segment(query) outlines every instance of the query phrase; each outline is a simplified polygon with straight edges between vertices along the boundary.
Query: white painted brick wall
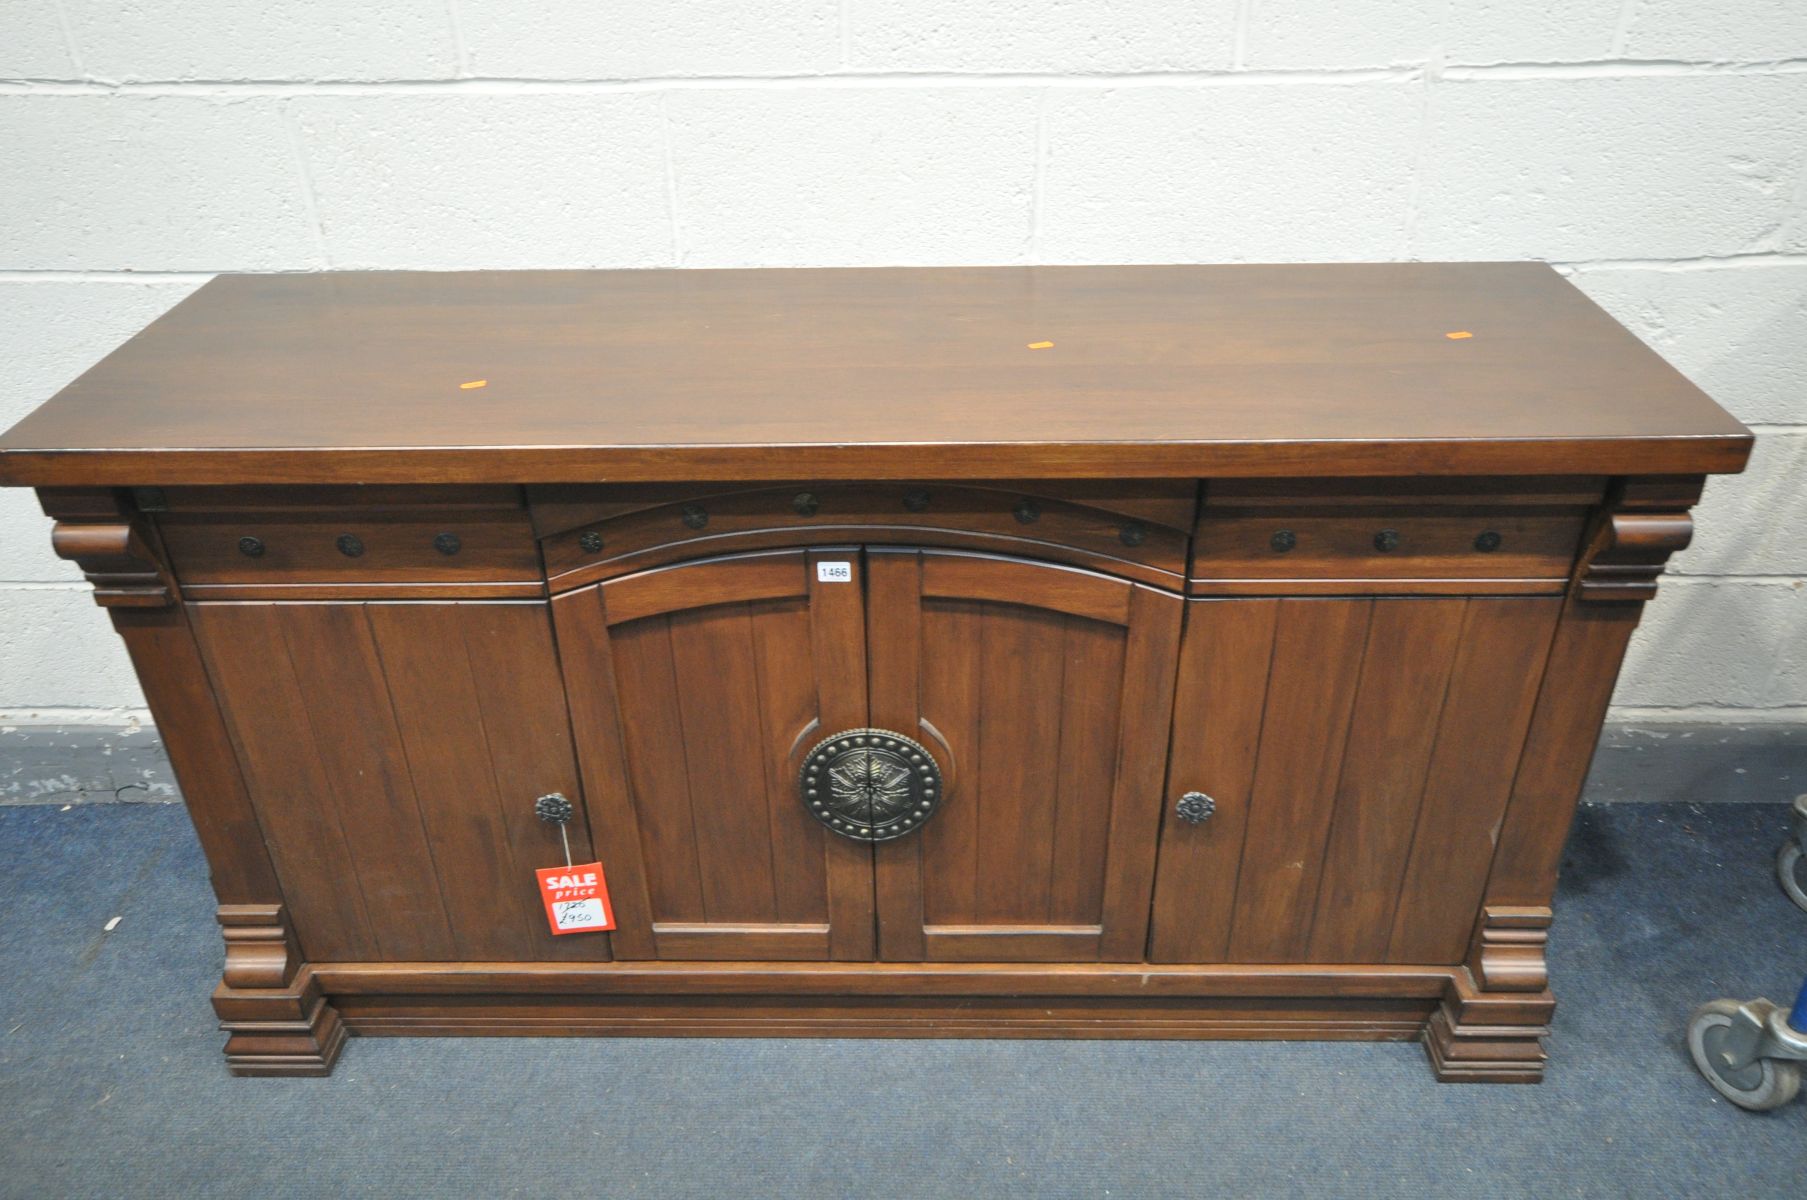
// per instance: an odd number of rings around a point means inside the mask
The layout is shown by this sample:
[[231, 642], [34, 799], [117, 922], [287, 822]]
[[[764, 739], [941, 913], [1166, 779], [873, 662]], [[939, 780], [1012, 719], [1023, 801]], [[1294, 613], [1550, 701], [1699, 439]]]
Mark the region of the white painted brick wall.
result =
[[291, 103], [328, 261], [333, 267], [383, 269], [519, 268], [670, 265], [671, 232], [659, 96], [648, 94], [560, 95], [413, 94], [304, 97]]
[[628, 80], [661, 77], [768, 77], [812, 76], [836, 71], [841, 64], [841, 30], [836, 0], [534, 0], [451, 0], [471, 74], [489, 78], [551, 80]]
[[1627, 56], [1646, 59], [1764, 62], [1799, 57], [1807, 43], [1807, 8], [1797, 0], [1631, 0], [1636, 6], [1635, 21], [1625, 30], [1624, 49]]
[[1038, 238], [1041, 261], [1086, 262], [1364, 260], [1404, 258], [1410, 235], [1413, 165], [1422, 87], [1391, 81], [1365, 85], [1311, 82], [1249, 86], [1058, 89], [1048, 95]]
[[5, 596], [5, 619], [0, 621], [0, 679], [5, 681], [9, 696], [5, 712], [7, 720], [49, 723], [70, 719], [71, 710], [108, 709], [135, 712], [143, 707], [143, 698], [123, 649], [116, 644], [104, 611], [78, 593], [84, 585], [53, 587], [14, 586]]
[[[63, 10], [76, 56], [91, 78], [112, 81], [212, 80], [258, 78], [304, 81], [316, 78], [372, 80], [445, 78], [457, 68], [457, 51], [444, 0], [376, 0], [368, 3], [308, 0], [54, 0]], [[6, 0], [13, 6], [32, 0]]]
[[[1425, 47], [1417, 58], [1423, 62], [1437, 48], [1446, 62], [1465, 64], [1595, 62], [1612, 56], [1625, 5], [1616, 0], [1453, 0], [1443, 7], [1442, 41]], [[1440, 28], [1428, 21], [1421, 27], [1420, 42], [1425, 42], [1424, 32]]]
[[1033, 207], [1037, 95], [1031, 90], [910, 88], [842, 90], [683, 91], [666, 97], [675, 190], [677, 262], [685, 266], [785, 266], [809, 263], [918, 265], [1026, 261]]
[[310, 219], [302, 171], [277, 99], [178, 94], [25, 94], [0, 97], [0, 270], [160, 271], [289, 270], [321, 267], [317, 234]]
[[1436, 31], [1445, 5], [1441, 0], [1353, 0], [1295, 4], [1283, 2], [1249, 4], [1242, 43], [1241, 64], [1254, 69], [1340, 68], [1382, 66], [1426, 61], [1428, 51], [1438, 40]]
[[1564, 260], [1680, 257], [1804, 249], [1797, 186], [1807, 162], [1807, 74], [1772, 75], [1498, 80], [1483, 78], [1431, 89], [1419, 180], [1421, 203], [1413, 256], [1432, 259], [1486, 257]]
[[863, 72], [1075, 73], [1192, 71], [1231, 67], [1235, 51], [1237, 0], [1073, 0], [1054, 4], [1007, 0], [845, 0], [847, 68]]
[[[1762, 435], [1749, 474], [1711, 486], [1699, 533], [1648, 614], [1617, 694], [1620, 716], [1807, 721], [1807, 294], [1807, 1], [1766, 0], [669, 0], [7, 0], [0, 4], [0, 424], [10, 423], [218, 270], [1532, 258], [1551, 261]], [[124, 659], [71, 568], [48, 554], [46, 524], [27, 494], [0, 492], [0, 719], [101, 719], [142, 704]]]
[[1747, 424], [1776, 426], [1807, 426], [1807, 261], [1776, 255], [1747, 260], [1679, 265], [1587, 266], [1572, 277], [1589, 295]]
[[67, 78], [74, 70], [74, 63], [58, 12], [53, 5], [31, 5], [10, 3], [0, 7], [0, 72], [9, 78]]

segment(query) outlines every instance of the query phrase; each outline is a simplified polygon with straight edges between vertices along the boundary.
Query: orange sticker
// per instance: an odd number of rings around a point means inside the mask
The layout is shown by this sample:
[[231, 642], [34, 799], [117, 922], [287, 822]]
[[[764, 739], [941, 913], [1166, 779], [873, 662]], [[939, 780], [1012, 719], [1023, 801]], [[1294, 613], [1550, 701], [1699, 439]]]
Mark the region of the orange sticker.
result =
[[1468, 331], [1455, 331], [1449, 332], [1444, 335], [1448, 340], [1459, 340], [1470, 339], [1475, 335]]
[[1051, 341], [1041, 341], [1027, 344], [1027, 348], [1034, 350], [1052, 348], [1055, 344]]
[[461, 383], [459, 386], [461, 390], [468, 390], [486, 387], [488, 382], [485, 378]]

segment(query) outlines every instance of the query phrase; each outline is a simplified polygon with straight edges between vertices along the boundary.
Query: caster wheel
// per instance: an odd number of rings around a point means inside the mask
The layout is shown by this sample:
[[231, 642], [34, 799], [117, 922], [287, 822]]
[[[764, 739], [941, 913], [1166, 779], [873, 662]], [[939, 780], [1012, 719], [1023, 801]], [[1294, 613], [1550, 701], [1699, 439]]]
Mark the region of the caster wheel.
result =
[[1801, 866], [1803, 855], [1802, 845], [1791, 840], [1780, 847], [1777, 857], [1777, 873], [1782, 887], [1797, 906], [1807, 911], [1807, 888], [1803, 888]]
[[1793, 1099], [1801, 1087], [1800, 1064], [1774, 1059], [1760, 1059], [1738, 1070], [1728, 1069], [1722, 1056], [1722, 1048], [1739, 1006], [1735, 1001], [1722, 999], [1707, 1003], [1696, 1009], [1689, 1022], [1688, 1037], [1689, 1048], [1696, 1066], [1716, 1090], [1733, 1103], [1747, 1110], [1760, 1111], [1777, 1108]]

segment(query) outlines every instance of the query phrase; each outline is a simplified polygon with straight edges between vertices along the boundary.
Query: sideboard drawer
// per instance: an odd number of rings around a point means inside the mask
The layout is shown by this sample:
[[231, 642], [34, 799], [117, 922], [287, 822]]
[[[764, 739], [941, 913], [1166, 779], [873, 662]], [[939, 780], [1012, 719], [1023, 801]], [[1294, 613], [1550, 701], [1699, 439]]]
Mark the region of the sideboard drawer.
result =
[[1257, 578], [1531, 578], [1564, 579], [1570, 569], [1585, 518], [1485, 512], [1455, 516], [1404, 516], [1384, 510], [1347, 515], [1323, 516], [1286, 513], [1217, 518], [1200, 522], [1195, 553], [1200, 575]]
[[1188, 534], [1196, 512], [1197, 483], [1191, 480], [1031, 481], [795, 483], [780, 486], [608, 485], [532, 489], [530, 505], [541, 535], [548, 577], [554, 592], [662, 564], [717, 553], [842, 542], [928, 544], [1049, 558], [1177, 590], [1187, 562]]
[[1485, 480], [1461, 489], [1409, 480], [1335, 481], [1328, 485], [1302, 486], [1299, 480], [1267, 487], [1264, 481], [1234, 482], [1209, 491], [1196, 528], [1190, 577], [1194, 594], [1261, 592], [1277, 581], [1302, 584], [1305, 592], [1468, 591], [1499, 592], [1552, 592], [1561, 590], [1571, 572], [1592, 508], [1603, 496], [1603, 481], [1588, 479], [1491, 483]]
[[[513, 489], [480, 489], [416, 498], [410, 503], [387, 503], [391, 489], [276, 490], [224, 489], [198, 489], [170, 493], [156, 523], [178, 581], [197, 598], [229, 598], [245, 589], [316, 589], [327, 586], [364, 591], [403, 588], [422, 593], [444, 584], [466, 595], [471, 588], [500, 589], [498, 594], [541, 594], [543, 587], [537, 548], [525, 509], [508, 501], [519, 494]], [[344, 505], [333, 511], [321, 506], [334, 499]]]

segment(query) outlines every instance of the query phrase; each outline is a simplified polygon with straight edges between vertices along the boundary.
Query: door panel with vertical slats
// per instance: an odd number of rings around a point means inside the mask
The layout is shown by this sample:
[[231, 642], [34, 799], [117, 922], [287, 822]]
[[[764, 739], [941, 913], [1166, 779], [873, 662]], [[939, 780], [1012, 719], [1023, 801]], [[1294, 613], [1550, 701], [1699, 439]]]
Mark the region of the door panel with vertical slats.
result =
[[[836, 731], [866, 724], [864, 636], [858, 551], [828, 549], [725, 557], [629, 575], [559, 597], [555, 608], [599, 853], [616, 892], [616, 955], [629, 958], [818, 960], [872, 956], [871, 850], [828, 833], [800, 804], [795, 783], [802, 757], [816, 741]], [[848, 562], [851, 578], [843, 583], [817, 579], [816, 560]]]
[[[1182, 647], [1165, 815], [1153, 908], [1150, 959], [1162, 962], [1454, 963], [1461, 960], [1492, 853], [1492, 831], [1502, 816], [1561, 604], [1557, 598], [1212, 599], [1190, 602]], [[1176, 819], [1171, 801], [1191, 789], [1214, 797], [1216, 814], [1195, 827]]]
[[1143, 951], [1180, 601], [1175, 597], [1088, 572], [984, 555], [874, 548], [868, 552], [872, 719], [875, 725], [917, 737], [936, 754], [946, 774], [945, 800], [919, 833], [875, 846], [881, 954], [891, 960], [1082, 961], [1139, 959]]
[[[534, 817], [535, 797], [553, 791], [579, 796], [567, 714], [545, 605], [449, 602], [420, 604], [349, 603], [196, 604], [190, 610], [199, 645], [219, 693], [234, 698], [224, 713], [304, 949], [314, 961], [577, 960], [610, 957], [606, 934], [552, 936], [539, 901], [533, 870], [563, 862], [559, 833]], [[569, 828], [573, 854], [589, 858], [588, 830], [581, 813]]]

